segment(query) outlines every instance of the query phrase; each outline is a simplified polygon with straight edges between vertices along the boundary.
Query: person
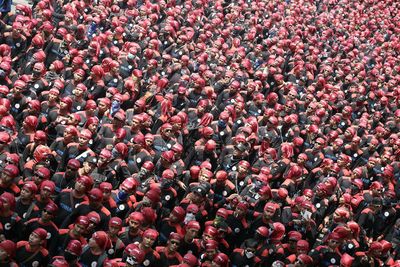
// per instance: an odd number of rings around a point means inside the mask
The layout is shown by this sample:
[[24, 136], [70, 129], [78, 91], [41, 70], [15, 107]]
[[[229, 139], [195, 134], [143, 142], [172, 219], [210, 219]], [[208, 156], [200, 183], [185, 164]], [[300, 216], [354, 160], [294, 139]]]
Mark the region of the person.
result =
[[94, 264], [97, 266], [102, 266], [107, 259], [107, 255], [106, 251], [111, 245], [110, 239], [108, 237], [107, 233], [103, 231], [96, 231], [89, 240], [88, 244], [83, 247], [81, 255], [79, 259], [79, 263], [83, 266], [94, 266]]
[[17, 261], [20, 266], [46, 266], [49, 261], [49, 254], [46, 248], [46, 244], [47, 232], [44, 228], [36, 228], [29, 236], [28, 241], [21, 241], [17, 242], [16, 249], [16, 257]]
[[16, 248], [16, 244], [10, 240], [2, 240], [4, 241], [0, 242], [0, 262], [2, 266], [17, 267], [18, 265], [15, 260]]

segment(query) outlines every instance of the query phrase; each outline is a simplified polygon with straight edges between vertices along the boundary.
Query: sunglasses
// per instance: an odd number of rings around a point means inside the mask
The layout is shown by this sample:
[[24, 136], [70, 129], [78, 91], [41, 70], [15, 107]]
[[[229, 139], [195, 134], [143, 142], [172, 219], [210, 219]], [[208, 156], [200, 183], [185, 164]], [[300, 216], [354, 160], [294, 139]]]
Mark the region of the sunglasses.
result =
[[179, 245], [181, 243], [178, 241], [171, 240], [170, 243], [175, 245]]

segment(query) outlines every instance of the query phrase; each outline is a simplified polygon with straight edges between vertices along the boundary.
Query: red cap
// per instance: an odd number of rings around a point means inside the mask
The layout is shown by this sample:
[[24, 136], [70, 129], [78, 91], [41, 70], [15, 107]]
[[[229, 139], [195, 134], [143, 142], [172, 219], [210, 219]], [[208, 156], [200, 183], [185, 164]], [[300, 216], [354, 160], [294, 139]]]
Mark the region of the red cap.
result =
[[80, 216], [76, 219], [75, 224], [78, 224], [84, 226], [86, 228], [89, 224], [89, 218], [88, 220], [87, 216]]
[[50, 177], [50, 170], [47, 168], [45, 167], [42, 167], [38, 168], [35, 172], [35, 174], [45, 180], [48, 180]]
[[262, 236], [266, 238], [269, 236], [269, 230], [268, 228], [264, 226], [261, 226], [257, 228], [256, 233], [257, 233]]
[[102, 182], [101, 184], [100, 182], [99, 189], [103, 192], [111, 192], [112, 188], [112, 184], [107, 182]]
[[174, 215], [180, 220], [183, 220], [186, 214], [185, 210], [180, 206], [175, 206], [173, 210], [170, 212]]
[[109, 227], [111, 226], [115, 227], [122, 228], [122, 223], [123, 225], [121, 218], [117, 217], [112, 217], [109, 222]]
[[32, 181], [28, 181], [24, 183], [23, 189], [27, 189], [29, 191], [34, 194], [36, 194], [38, 189], [37, 185]]
[[10, 165], [6, 165], [3, 169], [3, 172], [9, 176], [13, 178], [17, 177], [19, 173], [18, 167], [16, 165], [8, 164]]
[[101, 249], [105, 250], [109, 244], [110, 242], [109, 238], [106, 232], [102, 231], [98, 231], [94, 233], [93, 233], [92, 237], [96, 243]]
[[136, 188], [138, 184], [138, 183], [134, 178], [130, 177], [128, 177], [121, 183], [120, 187], [125, 191], [129, 193], [130, 192], [132, 192], [137, 189]]
[[291, 240], [295, 240], [297, 241], [301, 239], [302, 238], [302, 234], [300, 232], [296, 231], [290, 231], [288, 234], [288, 239]]
[[145, 195], [148, 199], [155, 203], [160, 201], [160, 194], [159, 190], [155, 189], [152, 189], [148, 191]]
[[97, 202], [101, 202], [103, 199], [103, 195], [102, 191], [98, 188], [94, 188], [92, 189], [88, 192], [89, 200]]
[[191, 267], [194, 267], [198, 265], [198, 262], [197, 257], [190, 253], [188, 253], [184, 255], [183, 259], [183, 263], [185, 263]]
[[93, 183], [93, 179], [89, 176], [83, 175], [85, 176], [81, 176], [76, 179], [76, 182], [80, 182], [81, 183], [86, 187], [86, 190], [88, 190], [92, 187], [94, 182]]
[[162, 178], [166, 179], [171, 180], [175, 178], [175, 174], [171, 169], [167, 169], [165, 170], [164, 170], [162, 174]]
[[13, 210], [15, 207], [16, 202], [15, 200], [15, 196], [12, 194], [8, 192], [4, 192], [4, 193], [0, 195], [0, 197], [1, 201], [5, 201], [6, 202], [10, 205], [10, 209]]
[[213, 260], [213, 262], [217, 264], [222, 267], [227, 267], [229, 263], [229, 258], [226, 254], [222, 253], [217, 253], [219, 254], [216, 254]]
[[175, 240], [182, 241], [183, 238], [182, 235], [179, 234], [174, 232], [171, 232], [169, 236], [169, 240]]
[[144, 239], [145, 238], [148, 238], [156, 240], [158, 237], [158, 231], [157, 231], [153, 229], [149, 228], [150, 229], [145, 230], [143, 234]]
[[194, 221], [189, 221], [186, 226], [185, 229], [193, 229], [200, 230], [200, 226], [199, 222], [192, 220]]
[[89, 223], [91, 222], [97, 225], [100, 223], [101, 219], [100, 215], [96, 212], [94, 211], [89, 212], [87, 215], [86, 215], [89, 221]]
[[206, 250], [214, 250], [218, 248], [218, 242], [214, 240], [210, 239], [208, 241], [207, 239], [205, 246]]
[[129, 216], [129, 220], [135, 221], [140, 223], [141, 224], [143, 223], [144, 219], [144, 217], [142, 213], [140, 212], [132, 212]]
[[53, 181], [49, 180], [46, 180], [42, 182], [40, 186], [40, 190], [47, 190], [51, 192], [52, 193], [54, 193], [55, 189], [55, 183]]
[[80, 241], [78, 240], [70, 240], [66, 248], [66, 250], [73, 254], [77, 256], [80, 256], [82, 252], [82, 245]]
[[308, 266], [312, 264], [313, 263], [313, 259], [309, 256], [305, 254], [300, 254], [297, 258], [304, 264]]
[[51, 202], [48, 203], [45, 207], [45, 211], [46, 211], [51, 214], [53, 215], [57, 215], [56, 214], [58, 211], [58, 207], [55, 203], [51, 201]]
[[47, 232], [48, 233], [45, 229], [41, 228], [38, 228], [34, 230], [33, 233], [34, 233], [42, 240], [46, 240], [47, 236]]
[[81, 166], [80, 162], [76, 159], [70, 159], [67, 164], [67, 167], [74, 170], [78, 170]]

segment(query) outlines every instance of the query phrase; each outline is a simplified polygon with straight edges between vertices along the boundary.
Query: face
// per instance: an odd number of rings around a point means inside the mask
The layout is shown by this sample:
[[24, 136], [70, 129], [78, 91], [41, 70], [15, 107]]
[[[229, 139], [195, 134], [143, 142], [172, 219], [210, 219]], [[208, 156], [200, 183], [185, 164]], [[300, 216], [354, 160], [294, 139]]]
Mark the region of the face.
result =
[[24, 188], [21, 190], [21, 194], [20, 195], [22, 199], [30, 199], [32, 196], [33, 195], [28, 189]]
[[145, 237], [144, 236], [143, 241], [142, 243], [144, 247], [148, 248], [152, 247], [155, 241], [156, 240], [150, 237]]
[[171, 239], [173, 240], [169, 240], [168, 243], [168, 248], [170, 252], [178, 251], [176, 250], [179, 248], [180, 242], [179, 240]]
[[[207, 259], [211, 260], [212, 259], [213, 259], [216, 253], [216, 250], [214, 249], [210, 249], [206, 250], [206, 255]], [[213, 266], [220, 266], [218, 265], [210, 265]]]
[[172, 128], [166, 128], [163, 132], [165, 136], [170, 137], [168, 138], [172, 137]]
[[88, 144], [89, 143], [89, 139], [85, 137], [82, 136], [78, 138], [78, 141], [80, 146], [84, 146]]
[[39, 245], [43, 242], [42, 241], [36, 233], [31, 233], [29, 237], [29, 240], [28, 241], [31, 246], [34, 245]]
[[200, 232], [196, 229], [188, 229], [186, 233], [186, 237], [190, 237], [188, 238], [193, 239], [197, 237], [198, 236], [198, 232]]
[[84, 162], [83, 165], [83, 169], [85, 173], [90, 173], [94, 170], [95, 166], [94, 164], [86, 162]]
[[140, 225], [141, 224], [137, 221], [133, 220], [129, 220], [129, 227], [133, 229], [138, 229]]
[[51, 192], [51, 191], [46, 189], [42, 189], [40, 192], [41, 197], [47, 199], [45, 198], [50, 198], [52, 193]]
[[273, 217], [275, 213], [273, 210], [268, 209], [266, 210], [265, 210], [263, 214], [265, 219], [269, 219]]
[[117, 235], [120, 230], [120, 228], [116, 226], [111, 225], [109, 228], [109, 233], [113, 235]]

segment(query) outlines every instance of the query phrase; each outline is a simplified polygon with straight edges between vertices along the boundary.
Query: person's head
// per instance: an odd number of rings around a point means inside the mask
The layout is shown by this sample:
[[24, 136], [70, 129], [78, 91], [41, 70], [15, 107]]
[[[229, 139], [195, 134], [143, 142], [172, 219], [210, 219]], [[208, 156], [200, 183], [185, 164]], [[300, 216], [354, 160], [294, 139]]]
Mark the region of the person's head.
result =
[[45, 207], [42, 214], [42, 220], [46, 222], [48, 222], [54, 219], [54, 218], [57, 214], [58, 210], [58, 206], [53, 202], [49, 202]]
[[138, 212], [132, 212], [129, 216], [128, 220], [128, 224], [130, 229], [136, 230], [140, 229], [140, 228], [144, 221], [144, 217], [142, 213]]
[[118, 233], [122, 228], [122, 220], [118, 217], [112, 217], [109, 222], [108, 227], [108, 232], [112, 235], [114, 236], [118, 234]]
[[90, 239], [89, 238], [88, 247], [89, 245], [90, 249], [97, 250], [105, 251], [106, 247], [110, 245], [110, 241], [108, 236], [106, 232], [102, 231], [98, 231], [94, 233], [93, 233]]
[[45, 229], [41, 228], [36, 228], [30, 235], [28, 241], [30, 246], [44, 246], [48, 233]]
[[146, 248], [151, 248], [154, 244], [156, 241], [158, 237], [158, 233], [156, 230], [148, 228], [145, 232], [144, 230], [143, 236], [143, 240], [141, 244]]
[[218, 251], [218, 242], [210, 239], [211, 240], [206, 241], [205, 244], [205, 257], [209, 260], [211, 261], [214, 257]]
[[217, 253], [214, 257], [211, 263], [211, 267], [228, 267], [229, 265], [229, 258], [226, 254], [222, 253]]
[[79, 216], [76, 220], [74, 224], [72, 229], [75, 233], [75, 234], [80, 236], [81, 235], [85, 233], [87, 228], [89, 225], [89, 218], [88, 220], [87, 216]]
[[21, 199], [28, 200], [32, 200], [37, 192], [38, 191], [38, 187], [37, 186], [34, 182], [30, 181], [26, 181], [28, 182], [25, 182], [21, 190], [21, 191], [20, 195]]
[[13, 241], [9, 240], [5, 240], [0, 243], [0, 262], [6, 262], [9, 260], [14, 258], [15, 256], [16, 249], [16, 245]]
[[193, 220], [193, 221], [188, 222], [186, 226], [185, 227], [185, 239], [188, 241], [190, 241], [194, 239], [198, 236], [200, 230], [200, 226], [199, 222]]
[[92, 188], [88, 193], [89, 200], [89, 204], [96, 207], [101, 206], [101, 204], [103, 200], [103, 192], [98, 188]]
[[268, 202], [264, 207], [263, 217], [266, 219], [271, 219], [275, 214], [276, 210], [276, 206], [272, 202]]
[[169, 252], [173, 252], [177, 251], [179, 247], [182, 240], [182, 236], [180, 234], [172, 232], [169, 237], [167, 244], [167, 245]]
[[71, 240], [70, 240], [64, 252], [64, 255], [63, 255], [65, 259], [68, 263], [72, 263], [76, 261], [80, 256], [82, 252], [82, 245], [80, 241], [75, 239]]
[[55, 184], [53, 181], [49, 180], [46, 180], [42, 182], [40, 186], [40, 197], [43, 199], [48, 199], [54, 194], [55, 188]]
[[341, 243], [341, 239], [339, 234], [335, 232], [333, 232], [328, 236], [327, 243], [327, 244], [330, 248], [335, 249], [339, 247]]

